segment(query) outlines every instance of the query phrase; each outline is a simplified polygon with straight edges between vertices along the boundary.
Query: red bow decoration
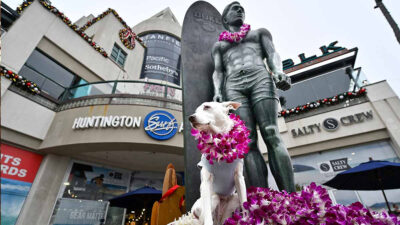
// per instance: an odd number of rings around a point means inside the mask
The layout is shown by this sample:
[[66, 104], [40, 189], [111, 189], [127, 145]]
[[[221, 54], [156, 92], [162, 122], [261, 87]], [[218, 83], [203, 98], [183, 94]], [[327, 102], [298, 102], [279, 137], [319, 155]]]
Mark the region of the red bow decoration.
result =
[[121, 31], [121, 39], [126, 40], [128, 40], [129, 41], [131, 46], [132, 46], [132, 49], [135, 45], [135, 41], [136, 35], [130, 28], [126, 28]]

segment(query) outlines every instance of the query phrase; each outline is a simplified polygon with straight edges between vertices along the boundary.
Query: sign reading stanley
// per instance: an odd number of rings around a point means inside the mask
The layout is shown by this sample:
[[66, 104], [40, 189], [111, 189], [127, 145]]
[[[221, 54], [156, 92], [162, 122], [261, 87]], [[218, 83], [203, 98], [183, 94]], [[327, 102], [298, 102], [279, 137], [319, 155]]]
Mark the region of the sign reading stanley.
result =
[[150, 113], [146, 116], [144, 123], [144, 128], [146, 133], [151, 137], [157, 140], [165, 140], [169, 139], [175, 135], [178, 129], [178, 125], [176, 120], [173, 115], [168, 112], [162, 110], [158, 110]]

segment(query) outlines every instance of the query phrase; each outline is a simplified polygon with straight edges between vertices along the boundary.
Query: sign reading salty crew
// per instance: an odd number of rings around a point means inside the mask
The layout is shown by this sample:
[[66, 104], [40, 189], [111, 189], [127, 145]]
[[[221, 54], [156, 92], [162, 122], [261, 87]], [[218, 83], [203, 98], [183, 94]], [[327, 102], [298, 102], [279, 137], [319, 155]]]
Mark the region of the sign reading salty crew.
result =
[[[350, 125], [362, 123], [366, 121], [374, 119], [373, 118], [373, 114], [372, 109], [368, 111], [354, 114], [342, 117], [338, 120], [334, 118], [328, 118], [324, 119], [322, 123], [322, 127], [327, 131], [331, 132], [336, 131], [339, 127], [341, 125], [346, 126], [350, 126]], [[300, 127], [293, 129], [291, 129], [291, 133], [293, 137], [297, 137], [304, 136], [316, 133], [317, 132], [321, 132], [321, 123], [314, 123], [316, 124], [311, 124], [306, 126]]]

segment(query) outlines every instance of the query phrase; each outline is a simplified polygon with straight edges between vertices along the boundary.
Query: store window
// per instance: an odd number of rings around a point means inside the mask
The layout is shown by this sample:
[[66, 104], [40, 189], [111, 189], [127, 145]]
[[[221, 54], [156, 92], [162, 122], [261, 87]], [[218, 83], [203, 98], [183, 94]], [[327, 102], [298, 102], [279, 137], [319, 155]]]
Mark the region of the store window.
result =
[[[292, 161], [294, 170], [296, 189], [301, 190], [303, 186], [309, 185], [312, 181], [318, 184], [322, 184], [331, 179], [337, 174], [345, 170], [359, 165], [360, 163], [369, 161], [370, 157], [376, 160], [386, 160], [392, 162], [400, 162], [400, 160], [396, 155], [390, 143], [386, 141], [380, 141], [367, 144], [328, 151], [324, 151], [296, 157], [292, 157]], [[381, 191], [347, 191], [331, 189], [327, 187], [334, 198], [335, 203], [347, 205], [357, 201], [359, 201], [372, 210], [379, 210], [386, 207], [384, 199]], [[400, 190], [386, 190], [385, 192], [390, 202], [399, 205], [400, 203]], [[337, 165], [340, 164], [340, 167], [335, 167], [332, 165]]]
[[170, 35], [162, 33], [150, 33], [141, 37], [147, 47], [146, 50], [146, 55], [142, 71], [140, 78], [143, 79], [147, 78], [150, 79], [155, 79], [169, 82], [180, 86], [180, 74], [181, 52], [181, 42], [176, 38]]
[[1, 144], [1, 220], [0, 224], [5, 225], [15, 225], [26, 198], [29, 192], [43, 158], [43, 156], [35, 153], [16, 148], [12, 146]]
[[321, 75], [297, 82], [294, 82], [289, 90], [285, 91], [278, 90], [279, 96], [284, 97], [285, 101], [284, 108], [288, 109], [291, 108], [321, 99], [331, 97], [341, 93], [348, 92], [350, 85], [350, 76], [346, 72], [346, 68], [342, 68], [337, 70], [322, 74]]
[[123, 67], [126, 59], [127, 53], [125, 53], [115, 42], [113, 49], [112, 48], [111, 58], [118, 64]]
[[80, 78], [73, 73], [45, 54], [39, 50], [35, 49], [31, 54], [19, 73], [19, 74], [36, 83], [41, 89], [45, 93], [55, 99], [60, 99], [66, 89], [80, 82], [81, 78]]
[[72, 167], [67, 178], [64, 183], [62, 195], [57, 201], [50, 224], [59, 225], [75, 224], [96, 225], [100, 224], [111, 225], [118, 225], [122, 224], [124, 216], [124, 208], [110, 207], [108, 200], [119, 195], [127, 193], [130, 177], [130, 173], [126, 171], [117, 170], [80, 163], [73, 163]]

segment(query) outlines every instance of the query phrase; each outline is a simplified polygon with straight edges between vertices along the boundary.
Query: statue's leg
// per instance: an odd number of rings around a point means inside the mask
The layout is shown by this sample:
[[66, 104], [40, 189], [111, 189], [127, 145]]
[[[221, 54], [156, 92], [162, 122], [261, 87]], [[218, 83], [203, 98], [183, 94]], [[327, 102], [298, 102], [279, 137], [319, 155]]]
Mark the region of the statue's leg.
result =
[[249, 145], [250, 150], [246, 155], [244, 159], [244, 172], [246, 187], [254, 186], [259, 187], [268, 187], [268, 178], [267, 180], [268, 172], [267, 168], [263, 157], [258, 147], [257, 136], [257, 131], [256, 127], [255, 118], [251, 110], [248, 105], [244, 104], [244, 105], [238, 108], [234, 113], [240, 116], [240, 117], [245, 123], [250, 132], [250, 137], [251, 141]]
[[240, 116], [241, 120], [245, 122], [246, 127], [250, 130], [250, 136], [249, 151], [246, 155], [244, 159], [244, 174], [246, 186], [247, 188], [252, 186], [261, 187], [268, 187], [268, 170], [265, 162], [263, 156], [262, 156], [258, 147], [257, 134], [256, 123], [256, 119], [251, 107], [250, 108], [251, 103], [246, 86], [244, 83], [245, 79], [242, 79], [242, 77], [239, 77], [235, 80], [227, 81], [226, 86], [226, 100], [239, 102], [242, 104], [234, 113]]
[[282, 140], [278, 129], [277, 122], [277, 114], [278, 104], [279, 104], [277, 99], [272, 98], [270, 99], [264, 99], [257, 102], [254, 106], [254, 113], [256, 117], [260, 130], [261, 134], [266, 145], [268, 149], [268, 158], [271, 171], [280, 190], [285, 190], [289, 192], [295, 192], [293, 169], [290, 157], [288, 152]]

